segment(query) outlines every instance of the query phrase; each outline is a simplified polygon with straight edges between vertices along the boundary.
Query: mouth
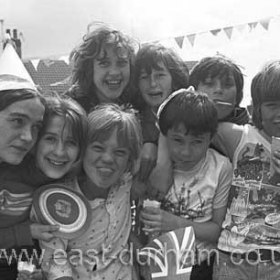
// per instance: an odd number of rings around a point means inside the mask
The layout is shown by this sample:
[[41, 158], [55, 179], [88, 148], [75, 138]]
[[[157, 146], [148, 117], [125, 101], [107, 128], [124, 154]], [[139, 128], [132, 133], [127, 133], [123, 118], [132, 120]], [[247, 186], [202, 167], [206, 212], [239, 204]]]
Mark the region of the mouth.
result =
[[231, 103], [218, 100], [214, 100], [215, 104], [224, 106], [233, 107], [233, 104]]
[[100, 175], [104, 177], [108, 177], [112, 175], [114, 172], [115, 171], [111, 168], [107, 167], [97, 167], [97, 170]]
[[12, 146], [13, 149], [20, 153], [27, 153], [29, 150], [29, 148], [22, 146]]
[[163, 92], [159, 91], [160, 92], [154, 92], [150, 93], [152, 92], [148, 93], [148, 96], [153, 97], [151, 98], [162, 97], [163, 96]]
[[50, 164], [55, 166], [58, 167], [64, 166], [69, 162], [67, 161], [62, 161], [50, 159], [47, 159], [47, 160]]
[[120, 79], [116, 79], [112, 80], [106, 80], [105, 83], [110, 89], [117, 89], [121, 86], [122, 80]]

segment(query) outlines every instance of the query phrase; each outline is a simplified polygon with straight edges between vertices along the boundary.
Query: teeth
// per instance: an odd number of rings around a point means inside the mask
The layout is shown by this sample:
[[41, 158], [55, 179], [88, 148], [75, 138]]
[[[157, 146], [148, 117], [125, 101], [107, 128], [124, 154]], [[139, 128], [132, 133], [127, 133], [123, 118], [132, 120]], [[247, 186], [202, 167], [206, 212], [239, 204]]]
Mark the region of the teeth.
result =
[[61, 166], [65, 164], [65, 162], [60, 162], [48, 159], [50, 160], [48, 161], [54, 165], [59, 166]]
[[111, 80], [106, 82], [110, 85], [119, 85], [121, 81], [119, 79], [118, 81], [114, 80], [114, 81]]

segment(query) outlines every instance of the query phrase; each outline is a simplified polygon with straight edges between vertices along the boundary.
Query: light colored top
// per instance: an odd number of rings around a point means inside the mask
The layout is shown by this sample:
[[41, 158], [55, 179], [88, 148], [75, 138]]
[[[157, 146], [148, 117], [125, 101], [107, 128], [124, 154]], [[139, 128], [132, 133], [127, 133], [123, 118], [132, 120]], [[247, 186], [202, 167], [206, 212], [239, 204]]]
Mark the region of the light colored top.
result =
[[[174, 170], [174, 183], [166, 195], [164, 204], [162, 204], [162, 208], [177, 215], [191, 220], [198, 223], [206, 222], [212, 220], [213, 209], [218, 209], [226, 206], [229, 189], [231, 185], [232, 171], [232, 165], [228, 159], [212, 149], [208, 149], [206, 157], [191, 170], [187, 171]], [[201, 250], [205, 249], [210, 250], [216, 247], [215, 245], [196, 239], [196, 249]], [[200, 261], [206, 258], [202, 253], [200, 256]]]
[[[223, 230], [219, 239], [218, 246], [219, 249], [230, 252], [236, 251], [245, 253], [252, 249], [264, 249], [264, 248], [280, 250], [280, 187], [272, 184], [269, 180], [270, 158], [270, 152], [271, 146], [268, 140], [254, 127], [250, 125], [245, 125], [237, 128], [242, 131], [240, 139], [233, 155], [233, 165], [234, 169], [232, 185], [229, 198], [229, 202], [226, 217], [223, 226]], [[223, 124], [218, 131], [219, 141], [223, 142], [223, 146], [229, 151], [233, 148], [236, 143], [235, 137], [229, 137], [228, 132], [236, 128], [231, 124]]]
[[[44, 254], [42, 269], [49, 274], [47, 279], [57, 279], [64, 276], [71, 276], [75, 279], [83, 280], [116, 279], [128, 280], [132, 279], [132, 269], [130, 257], [128, 250], [128, 239], [130, 232], [131, 224], [130, 201], [130, 190], [132, 182], [131, 175], [125, 174], [119, 184], [110, 189], [107, 199], [96, 199], [89, 201], [92, 209], [92, 220], [89, 228], [84, 234], [77, 238], [70, 240], [56, 238], [49, 242], [41, 242], [41, 247], [46, 250]], [[74, 183], [74, 190], [82, 193], [76, 180]], [[58, 256], [59, 250], [64, 253], [60, 254], [61, 259], [54, 259], [54, 256]]]

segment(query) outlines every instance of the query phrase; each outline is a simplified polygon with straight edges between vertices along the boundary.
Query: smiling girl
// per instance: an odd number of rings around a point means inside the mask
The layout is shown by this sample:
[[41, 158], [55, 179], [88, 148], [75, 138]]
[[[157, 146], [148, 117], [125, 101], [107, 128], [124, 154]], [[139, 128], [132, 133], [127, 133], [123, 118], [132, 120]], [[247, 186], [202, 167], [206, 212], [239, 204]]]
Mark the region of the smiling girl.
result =
[[72, 80], [73, 85], [67, 94], [79, 102], [87, 112], [91, 111], [95, 106], [101, 103], [115, 103], [122, 104], [131, 102], [132, 86], [132, 78], [131, 74], [133, 70], [133, 62], [135, 54], [134, 48], [135, 44], [130, 38], [119, 31], [103, 25], [89, 32], [84, 36], [83, 41], [78, 47], [73, 50], [70, 56], [73, 66]]

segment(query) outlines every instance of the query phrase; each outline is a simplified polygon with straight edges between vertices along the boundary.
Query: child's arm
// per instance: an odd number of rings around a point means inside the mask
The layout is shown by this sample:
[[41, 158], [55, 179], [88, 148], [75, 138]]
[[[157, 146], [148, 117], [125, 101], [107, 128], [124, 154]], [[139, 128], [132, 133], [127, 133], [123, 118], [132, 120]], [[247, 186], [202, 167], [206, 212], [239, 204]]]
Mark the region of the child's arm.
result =
[[244, 127], [242, 126], [231, 123], [225, 122], [221, 122], [223, 123], [219, 123], [217, 132], [214, 136], [212, 140], [213, 145], [217, 147], [220, 150], [227, 156], [229, 157], [231, 161], [232, 161], [234, 153], [241, 139]]
[[162, 194], [166, 194], [172, 184], [173, 180], [173, 176], [172, 165], [169, 155], [166, 139], [161, 133], [159, 137], [158, 148], [158, 154], [157, 161], [156, 165], [151, 174], [149, 178], [150, 183], [153, 188], [154, 188]]

